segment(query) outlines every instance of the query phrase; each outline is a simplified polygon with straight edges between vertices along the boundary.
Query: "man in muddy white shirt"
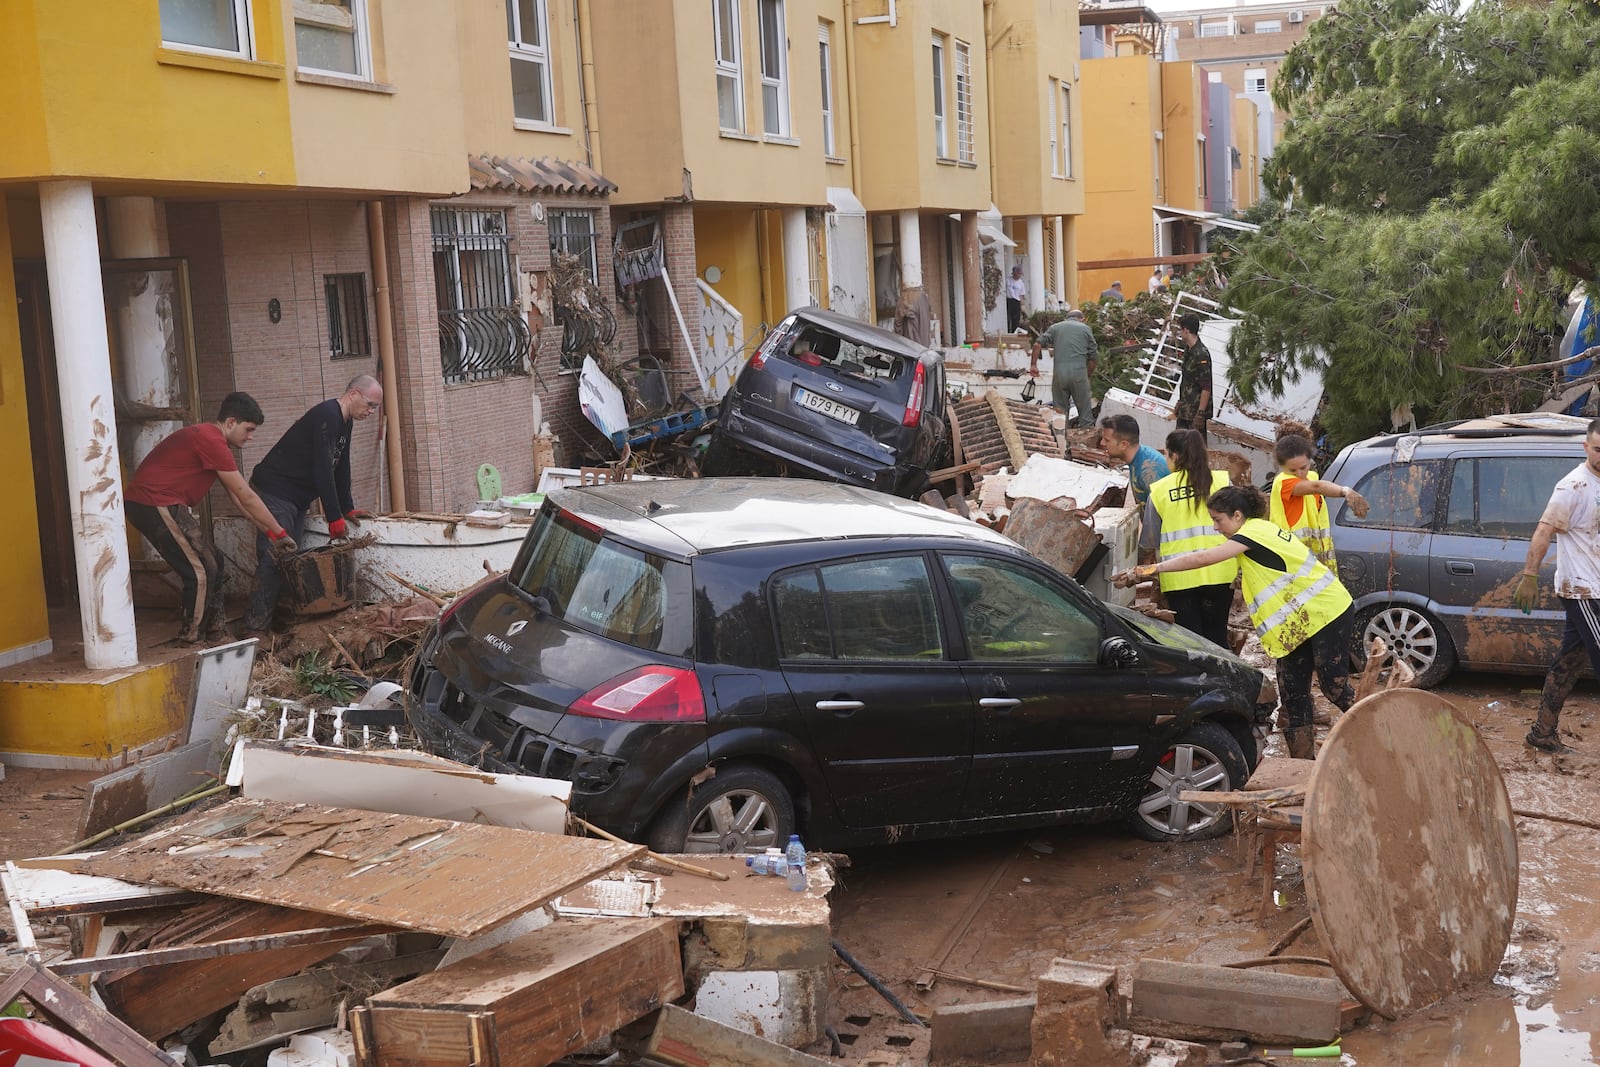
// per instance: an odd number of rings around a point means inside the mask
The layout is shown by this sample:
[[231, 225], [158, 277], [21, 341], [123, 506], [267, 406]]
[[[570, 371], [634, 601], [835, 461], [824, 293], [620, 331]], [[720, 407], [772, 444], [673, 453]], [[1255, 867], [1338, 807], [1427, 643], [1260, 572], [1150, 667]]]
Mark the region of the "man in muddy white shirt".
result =
[[1560, 535], [1556, 569], [1556, 593], [1567, 615], [1563, 642], [1542, 690], [1537, 718], [1525, 741], [1542, 751], [1559, 752], [1567, 750], [1557, 734], [1559, 715], [1586, 661], [1600, 676], [1600, 418], [1589, 424], [1585, 441], [1585, 462], [1558, 482], [1531, 540], [1524, 568], [1514, 595], [1514, 604], [1526, 614], [1531, 612], [1537, 593], [1538, 571], [1553, 537]]

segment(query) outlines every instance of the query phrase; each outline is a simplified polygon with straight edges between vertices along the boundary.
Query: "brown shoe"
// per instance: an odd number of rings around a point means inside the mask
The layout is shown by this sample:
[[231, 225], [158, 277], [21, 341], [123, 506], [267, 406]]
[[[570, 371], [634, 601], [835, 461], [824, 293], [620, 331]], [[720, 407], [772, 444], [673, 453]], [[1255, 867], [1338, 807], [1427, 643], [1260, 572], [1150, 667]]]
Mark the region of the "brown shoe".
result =
[[1540, 733], [1536, 727], [1525, 736], [1525, 741], [1529, 746], [1548, 753], [1567, 753], [1574, 750], [1560, 741], [1558, 733], [1554, 732], [1548, 734]]

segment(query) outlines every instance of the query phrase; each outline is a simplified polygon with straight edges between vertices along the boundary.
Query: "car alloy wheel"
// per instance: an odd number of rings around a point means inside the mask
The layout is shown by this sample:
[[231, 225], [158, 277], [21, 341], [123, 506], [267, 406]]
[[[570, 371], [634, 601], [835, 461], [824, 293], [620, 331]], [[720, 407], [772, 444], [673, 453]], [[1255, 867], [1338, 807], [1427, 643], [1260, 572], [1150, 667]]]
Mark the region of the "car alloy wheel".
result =
[[686, 803], [670, 803], [649, 834], [648, 844], [656, 852], [725, 853], [760, 853], [767, 848], [784, 846], [795, 825], [793, 802], [781, 781], [766, 769], [749, 765], [719, 766], [717, 774], [697, 787]]
[[1227, 792], [1239, 788], [1248, 777], [1248, 768], [1237, 740], [1220, 724], [1205, 722], [1197, 724], [1159, 761], [1133, 817], [1133, 828], [1142, 836], [1154, 841], [1216, 837], [1231, 828], [1231, 813], [1225, 805], [1179, 800], [1180, 794], [1194, 791]]
[[1374, 637], [1382, 639], [1399, 662], [1403, 663], [1415, 674], [1412, 684], [1418, 688], [1430, 688], [1444, 679], [1454, 667], [1455, 655], [1448, 636], [1428, 612], [1405, 604], [1392, 604], [1363, 612], [1355, 628], [1356, 651], [1355, 660], [1358, 666], [1364, 666], [1366, 649]]

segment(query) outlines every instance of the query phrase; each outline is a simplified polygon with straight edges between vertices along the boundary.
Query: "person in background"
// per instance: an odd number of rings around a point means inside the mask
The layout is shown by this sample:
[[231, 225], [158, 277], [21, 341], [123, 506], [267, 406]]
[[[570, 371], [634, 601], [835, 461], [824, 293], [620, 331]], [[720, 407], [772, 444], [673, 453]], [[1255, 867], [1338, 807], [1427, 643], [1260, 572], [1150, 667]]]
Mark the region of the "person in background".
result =
[[1122, 283], [1119, 281], [1113, 281], [1110, 287], [1100, 293], [1100, 301], [1124, 302], [1126, 298], [1122, 290]]
[[1106, 417], [1100, 420], [1100, 448], [1113, 460], [1128, 466], [1134, 504], [1142, 510], [1150, 498], [1150, 486], [1170, 473], [1167, 461], [1158, 451], [1140, 443], [1140, 427], [1134, 418], [1126, 414]]
[[1226, 539], [1222, 544], [1166, 558], [1114, 575], [1113, 583], [1122, 589], [1163, 574], [1197, 570], [1237, 559], [1246, 606], [1263, 649], [1275, 660], [1283, 730], [1291, 758], [1315, 759], [1315, 729], [1311, 685], [1314, 673], [1325, 696], [1341, 710], [1349, 709], [1356, 696], [1347, 674], [1354, 613], [1352, 597], [1336, 577], [1297, 539], [1264, 518], [1268, 502], [1255, 487], [1229, 486], [1213, 493], [1206, 505], [1216, 531]]
[[1065, 318], [1049, 327], [1034, 343], [1031, 350], [1029, 375], [1037, 376], [1037, 364], [1042, 347], [1052, 350], [1053, 362], [1051, 389], [1053, 406], [1065, 413], [1074, 408], [1072, 425], [1082, 427], [1093, 426], [1091, 380], [1097, 366], [1098, 346], [1092, 330], [1085, 324], [1082, 310], [1072, 308]]
[[1153, 294], [1157, 293], [1165, 289], [1164, 278], [1161, 267], [1155, 267], [1151, 276], [1147, 283], [1147, 292]]
[[1310, 466], [1316, 450], [1309, 438], [1296, 432], [1280, 431], [1273, 455], [1281, 470], [1274, 478], [1270, 500], [1269, 520], [1290, 533], [1306, 545], [1324, 565], [1337, 574], [1337, 563], [1332, 541], [1328, 511], [1324, 497], [1346, 498], [1356, 518], [1365, 518], [1370, 506], [1364, 497], [1353, 489], [1320, 479]]
[[1200, 321], [1196, 314], [1186, 313], [1178, 318], [1180, 336], [1184, 344], [1181, 365], [1181, 375], [1175, 407], [1175, 419], [1178, 429], [1196, 429], [1205, 440], [1207, 433], [1206, 426], [1212, 415], [1213, 384], [1211, 358], [1208, 350], [1199, 337]]
[[[1167, 435], [1165, 452], [1173, 472], [1156, 481], [1151, 487], [1140, 530], [1141, 557], [1157, 561], [1224, 544], [1225, 538], [1214, 530], [1206, 504], [1213, 493], [1231, 484], [1227, 471], [1212, 469], [1205, 441], [1194, 430], [1176, 430]], [[1199, 569], [1161, 573], [1158, 586], [1180, 625], [1224, 648], [1229, 648], [1228, 620], [1233, 598], [1233, 582], [1238, 573], [1237, 560], [1229, 559]]]
[[1600, 675], [1600, 562], [1600, 418], [1589, 423], [1584, 443], [1585, 461], [1557, 482], [1532, 537], [1512, 602], [1525, 614], [1530, 614], [1537, 596], [1538, 572], [1552, 540], [1559, 535], [1554, 589], [1565, 613], [1565, 628], [1562, 642], [1542, 688], [1536, 719], [1525, 739], [1527, 744], [1542, 751], [1557, 753], [1570, 750], [1560, 739], [1558, 729], [1561, 711], [1585, 665]]
[[[382, 405], [382, 388], [375, 378], [364, 374], [352, 379], [341, 396], [316, 404], [292, 425], [254, 469], [250, 482], [270, 512], [297, 542], [302, 538], [309, 504], [320, 499], [331, 538], [345, 538], [348, 524], [356, 527], [369, 513], [356, 508], [352, 500], [350, 444], [354, 421], [363, 420]], [[265, 534], [257, 538], [257, 566], [254, 586], [243, 624], [247, 632], [263, 633], [271, 622], [282, 582]]]
[[1014, 265], [1006, 285], [1007, 333], [1016, 333], [1020, 325], [1023, 308], [1023, 301], [1026, 294], [1026, 285], [1022, 276], [1022, 265]]
[[219, 553], [202, 531], [192, 509], [206, 496], [214, 482], [220, 481], [238, 508], [260, 531], [271, 560], [294, 553], [298, 545], [240, 474], [231, 449], [242, 448], [265, 420], [261, 407], [249, 394], [234, 391], [223, 399], [215, 421], [185, 426], [160, 441], [139, 465], [125, 490], [127, 517], [181, 580], [182, 621], [177, 641], [188, 644], [227, 639], [223, 599], [224, 571]]

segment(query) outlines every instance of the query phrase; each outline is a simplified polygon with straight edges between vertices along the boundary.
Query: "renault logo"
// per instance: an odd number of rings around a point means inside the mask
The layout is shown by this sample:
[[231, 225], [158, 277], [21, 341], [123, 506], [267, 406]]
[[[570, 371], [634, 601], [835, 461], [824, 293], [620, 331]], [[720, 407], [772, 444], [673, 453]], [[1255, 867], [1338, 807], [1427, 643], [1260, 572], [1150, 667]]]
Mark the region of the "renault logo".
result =
[[524, 620], [513, 623], [506, 632], [506, 637], [512, 637], [518, 634], [527, 626], [527, 622]]

